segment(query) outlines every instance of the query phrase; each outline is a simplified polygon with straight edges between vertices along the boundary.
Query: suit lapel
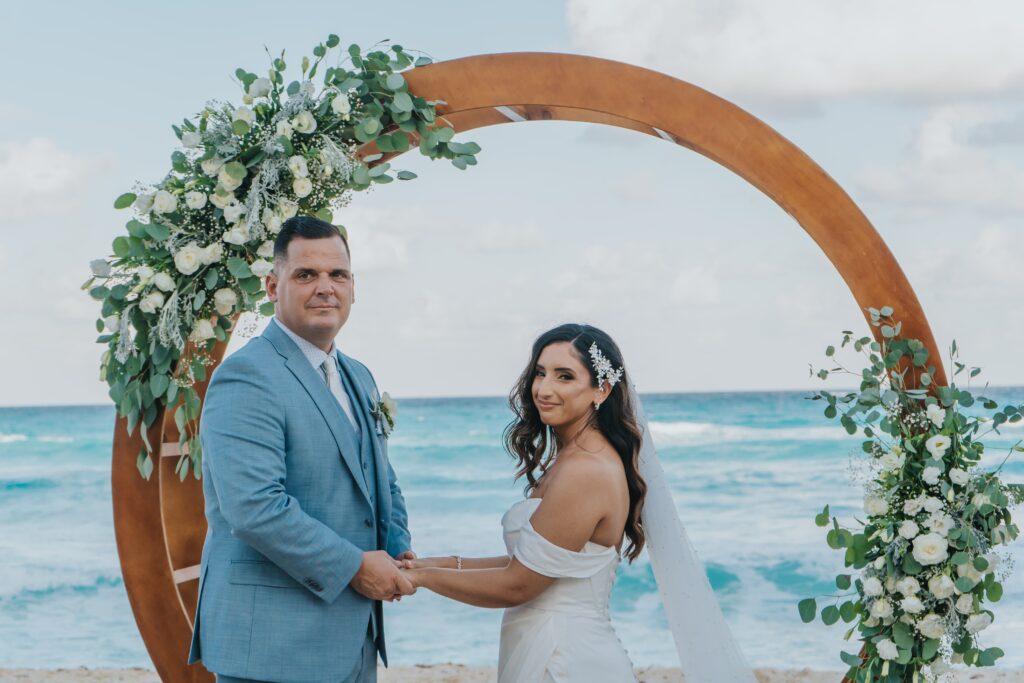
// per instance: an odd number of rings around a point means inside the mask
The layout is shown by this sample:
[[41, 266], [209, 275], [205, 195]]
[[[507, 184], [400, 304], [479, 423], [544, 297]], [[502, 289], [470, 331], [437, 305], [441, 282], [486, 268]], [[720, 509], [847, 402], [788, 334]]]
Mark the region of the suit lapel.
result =
[[324, 419], [334, 438], [342, 457], [367, 501], [370, 497], [359, 459], [359, 446], [347, 417], [320, 374], [313, 367], [293, 341], [277, 325], [275, 321], [265, 329], [264, 335], [285, 359], [285, 365], [296, 378], [311, 398]]
[[[381, 437], [377, 433], [377, 423], [375, 418], [372, 414], [375, 408], [371, 389], [363, 384], [354, 370], [352, 361], [346, 356], [338, 351], [339, 365], [349, 384], [355, 390], [349, 393], [353, 403], [353, 409], [362, 426], [363, 432], [363, 448], [369, 447], [372, 451], [367, 454], [374, 458], [376, 478], [376, 486], [383, 511], [384, 498], [388, 495], [387, 468], [381, 443]], [[382, 527], [386, 520], [381, 520]]]

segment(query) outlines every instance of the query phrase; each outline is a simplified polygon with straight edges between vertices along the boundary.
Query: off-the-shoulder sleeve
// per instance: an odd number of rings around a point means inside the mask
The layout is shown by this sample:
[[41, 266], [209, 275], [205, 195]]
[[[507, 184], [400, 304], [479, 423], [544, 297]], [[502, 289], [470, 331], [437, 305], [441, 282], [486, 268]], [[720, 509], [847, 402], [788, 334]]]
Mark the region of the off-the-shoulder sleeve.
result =
[[616, 558], [617, 554], [614, 548], [609, 548], [599, 553], [587, 553], [575, 552], [553, 544], [538, 533], [528, 521], [521, 529], [513, 554], [521, 564], [538, 573], [551, 578], [588, 578], [596, 574]]

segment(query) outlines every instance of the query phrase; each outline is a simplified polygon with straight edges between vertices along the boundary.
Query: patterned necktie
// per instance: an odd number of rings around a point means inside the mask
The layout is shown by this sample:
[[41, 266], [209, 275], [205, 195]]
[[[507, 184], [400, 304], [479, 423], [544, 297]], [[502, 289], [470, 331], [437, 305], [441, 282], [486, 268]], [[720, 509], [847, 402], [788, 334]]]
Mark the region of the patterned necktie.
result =
[[353, 428], [359, 433], [358, 423], [356, 422], [352, 413], [351, 403], [340, 382], [340, 378], [336, 366], [336, 361], [334, 355], [328, 355], [320, 368], [324, 376], [325, 381], [332, 394], [342, 408]]

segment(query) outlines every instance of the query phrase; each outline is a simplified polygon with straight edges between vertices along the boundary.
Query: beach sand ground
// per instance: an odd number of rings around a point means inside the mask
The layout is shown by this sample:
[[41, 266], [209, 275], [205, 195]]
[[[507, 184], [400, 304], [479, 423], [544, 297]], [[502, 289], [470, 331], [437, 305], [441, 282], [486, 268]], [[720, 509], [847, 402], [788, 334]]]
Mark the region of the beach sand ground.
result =
[[[72, 669], [0, 669], [0, 683], [161, 683], [154, 671], [139, 668], [125, 669], [98, 669], [76, 668]], [[379, 683], [492, 683], [495, 679], [495, 669], [488, 667], [471, 667], [455, 664], [444, 664], [380, 669]], [[760, 683], [840, 683], [842, 673], [802, 670], [757, 669], [756, 674]], [[987, 669], [959, 671], [959, 680], [972, 683], [1024, 683], [1024, 671], [1005, 671]], [[678, 670], [663, 668], [642, 668], [637, 671], [640, 683], [678, 683], [684, 681]]]

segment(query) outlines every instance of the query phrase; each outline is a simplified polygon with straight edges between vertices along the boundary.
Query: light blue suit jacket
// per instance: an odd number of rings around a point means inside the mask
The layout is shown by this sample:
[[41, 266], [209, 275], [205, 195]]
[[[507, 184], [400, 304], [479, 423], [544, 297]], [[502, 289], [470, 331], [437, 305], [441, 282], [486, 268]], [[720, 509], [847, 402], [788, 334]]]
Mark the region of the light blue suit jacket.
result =
[[[203, 448], [203, 481], [208, 527], [201, 563], [199, 596], [189, 662], [201, 660], [208, 670], [228, 676], [291, 683], [343, 681], [360, 660], [372, 614], [378, 649], [386, 665], [381, 603], [363, 597], [348, 585], [361, 565], [363, 552], [382, 549], [395, 556], [411, 548], [405, 503], [386, 452], [386, 439], [378, 433], [372, 412], [377, 391], [372, 375], [362, 364], [336, 351], [361, 434], [359, 438], [323, 378], [274, 320], [263, 334], [229, 357], [214, 371], [204, 404], [200, 432]], [[377, 475], [371, 491], [363, 476], [362, 459], [373, 458]]]

